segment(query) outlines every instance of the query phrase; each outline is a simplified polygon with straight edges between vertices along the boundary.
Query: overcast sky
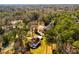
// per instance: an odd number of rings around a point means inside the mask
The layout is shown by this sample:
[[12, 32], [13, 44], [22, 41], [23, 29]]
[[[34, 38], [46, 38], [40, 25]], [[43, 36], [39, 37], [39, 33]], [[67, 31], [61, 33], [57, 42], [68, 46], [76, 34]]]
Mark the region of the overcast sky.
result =
[[0, 0], [0, 4], [67, 4], [65, 3], [72, 4], [70, 3], [74, 4], [78, 4], [79, 2], [79, 0]]

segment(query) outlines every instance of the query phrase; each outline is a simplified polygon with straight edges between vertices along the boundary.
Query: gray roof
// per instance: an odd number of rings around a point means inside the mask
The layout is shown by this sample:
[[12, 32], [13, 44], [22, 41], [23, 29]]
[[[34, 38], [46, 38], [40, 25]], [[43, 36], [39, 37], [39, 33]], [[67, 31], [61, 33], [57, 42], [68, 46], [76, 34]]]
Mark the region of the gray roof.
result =
[[52, 24], [51, 22], [48, 26], [47, 25], [45, 29], [48, 30], [52, 29], [54, 26], [53, 22]]

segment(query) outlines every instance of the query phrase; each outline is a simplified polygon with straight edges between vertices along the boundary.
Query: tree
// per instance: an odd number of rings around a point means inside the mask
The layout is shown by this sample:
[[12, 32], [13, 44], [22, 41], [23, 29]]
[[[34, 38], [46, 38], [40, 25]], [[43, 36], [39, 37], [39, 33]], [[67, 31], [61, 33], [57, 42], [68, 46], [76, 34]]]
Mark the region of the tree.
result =
[[27, 15], [30, 19], [31, 20], [38, 20], [39, 16], [40, 16], [39, 13], [35, 12], [32, 13], [28, 15]]
[[57, 45], [58, 44], [60, 50], [61, 50], [62, 52], [64, 43], [68, 43], [66, 42], [72, 43], [75, 41], [73, 40], [78, 40], [79, 38], [79, 32], [78, 34], [79, 30], [78, 27], [79, 29], [79, 24], [76, 23], [76, 19], [77, 20], [75, 17], [71, 17], [73, 16], [69, 13], [64, 13], [58, 14], [58, 12], [56, 18], [53, 19], [55, 19], [54, 23], [56, 23], [53, 29], [52, 27], [50, 30], [46, 31], [45, 36], [46, 34], [46, 41], [50, 44], [54, 43], [54, 41]]

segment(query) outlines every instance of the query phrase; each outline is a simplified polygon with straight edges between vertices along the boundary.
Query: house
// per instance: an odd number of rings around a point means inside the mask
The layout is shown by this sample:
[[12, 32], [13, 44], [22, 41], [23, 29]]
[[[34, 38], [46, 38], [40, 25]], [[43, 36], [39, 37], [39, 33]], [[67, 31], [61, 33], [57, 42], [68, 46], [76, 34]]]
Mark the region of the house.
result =
[[37, 31], [40, 35], [44, 35], [44, 31], [45, 27], [44, 25], [40, 25], [37, 27]]

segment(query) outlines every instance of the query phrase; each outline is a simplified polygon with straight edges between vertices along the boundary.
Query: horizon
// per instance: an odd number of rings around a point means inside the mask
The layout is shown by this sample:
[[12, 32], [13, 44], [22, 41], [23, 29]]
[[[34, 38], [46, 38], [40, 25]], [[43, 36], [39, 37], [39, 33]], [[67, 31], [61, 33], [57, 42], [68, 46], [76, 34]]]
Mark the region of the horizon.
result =
[[27, 6], [25, 7], [35, 7], [39, 6], [38, 9], [41, 5], [41, 7], [51, 7], [49, 6], [54, 7], [52, 6], [59, 7], [74, 7], [79, 6], [79, 4], [0, 4], [0, 7], [8, 7], [13, 6], [11, 7], [15, 6], [13, 7], [17, 6], [16, 7], [18, 6], [23, 7]]

